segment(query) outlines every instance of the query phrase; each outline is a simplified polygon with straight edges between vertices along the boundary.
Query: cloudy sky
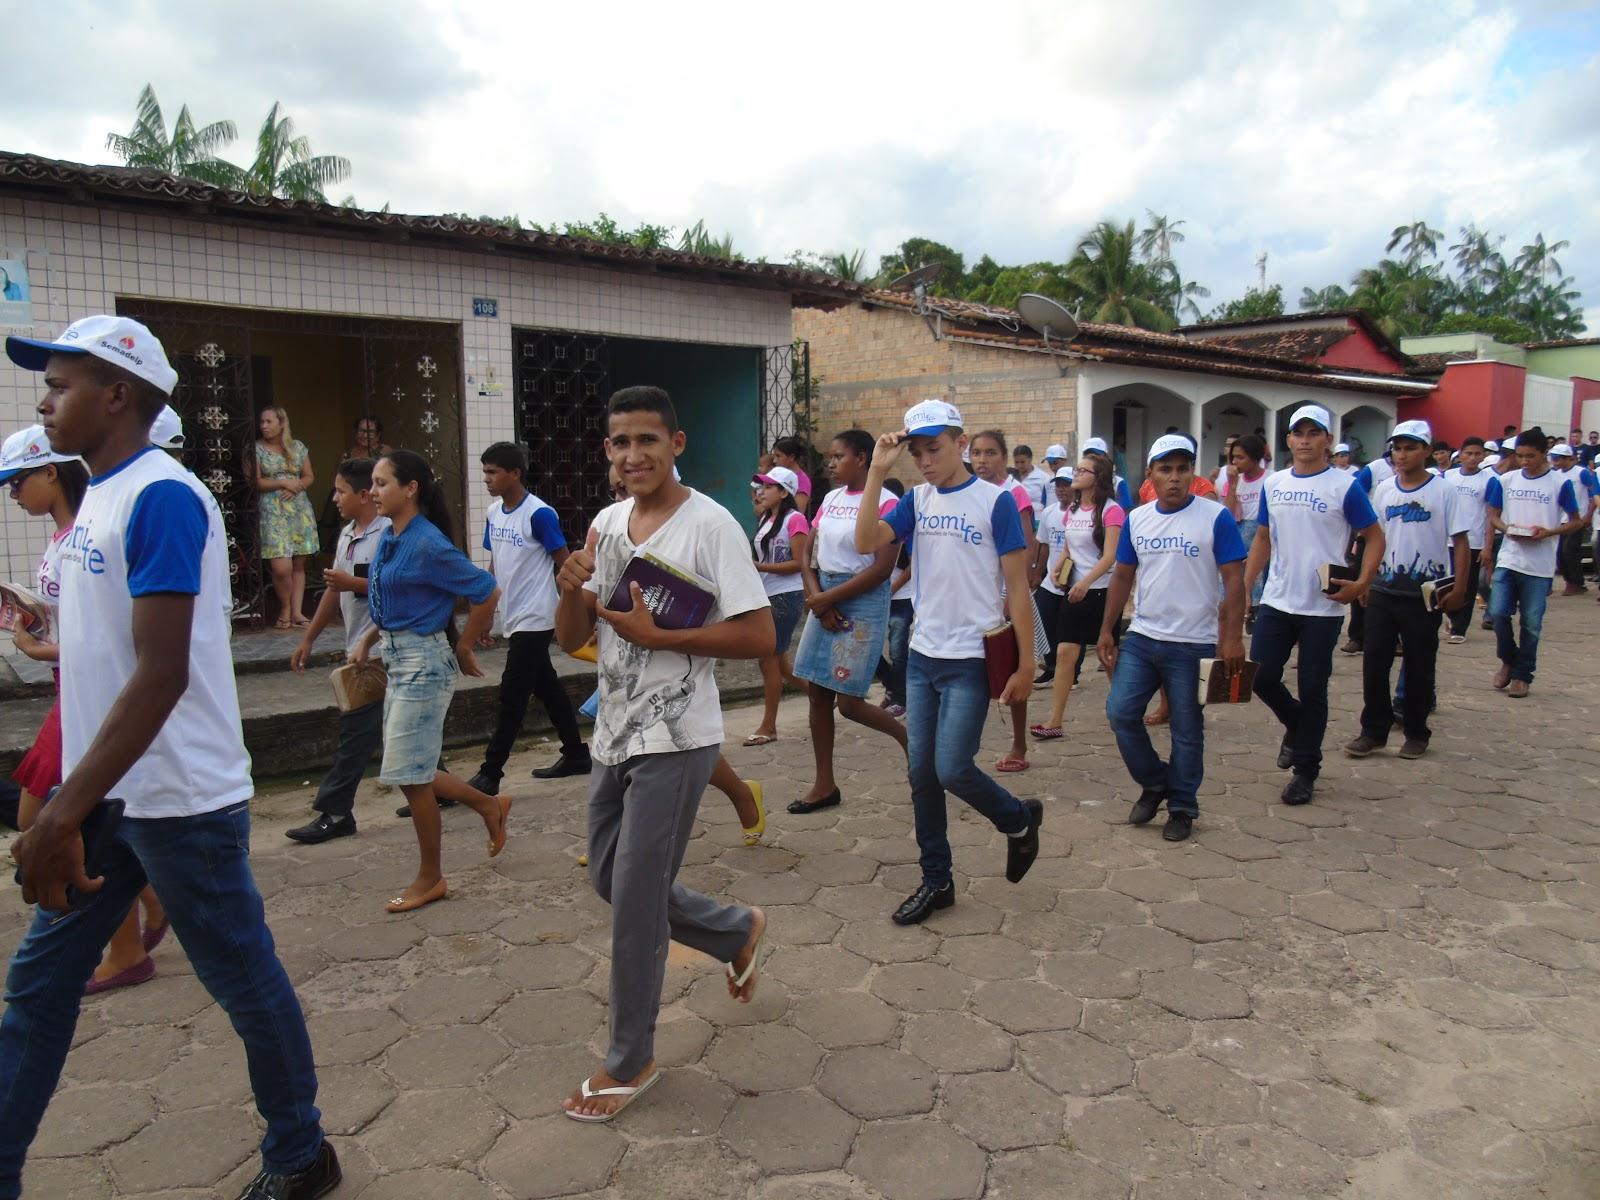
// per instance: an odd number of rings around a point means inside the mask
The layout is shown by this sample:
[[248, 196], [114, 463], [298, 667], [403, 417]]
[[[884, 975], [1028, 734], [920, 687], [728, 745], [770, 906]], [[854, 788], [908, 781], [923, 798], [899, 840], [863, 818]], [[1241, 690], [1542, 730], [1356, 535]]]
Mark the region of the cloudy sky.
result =
[[247, 159], [249, 135], [277, 99], [319, 151], [347, 155], [356, 170], [346, 187], [364, 205], [417, 213], [468, 210], [548, 222], [608, 212], [622, 221], [684, 225], [702, 217], [750, 257], [784, 258], [795, 249], [867, 251], [870, 261], [913, 234], [1007, 262], [1063, 257], [1093, 221], [1156, 211], [1186, 222], [1179, 266], [1222, 300], [1252, 284], [1258, 252], [1293, 303], [1303, 286], [1339, 282], [1380, 254], [1391, 227], [1420, 218], [1451, 232], [1470, 221], [1504, 234], [1512, 251], [1539, 232], [1574, 243], [1559, 257], [1593, 309], [1600, 304], [1600, 6], [1559, 0], [1284, 3], [1280, 0], [1085, 0], [891, 3], [551, 5], [510, 0], [280, 0], [270, 5], [223, 0], [54, 0], [51, 20], [10, 23], [0, 147], [82, 161], [107, 161], [106, 133], [128, 129], [139, 87], [152, 82], [170, 118], [187, 101], [198, 121], [233, 118], [244, 136], [230, 155]]

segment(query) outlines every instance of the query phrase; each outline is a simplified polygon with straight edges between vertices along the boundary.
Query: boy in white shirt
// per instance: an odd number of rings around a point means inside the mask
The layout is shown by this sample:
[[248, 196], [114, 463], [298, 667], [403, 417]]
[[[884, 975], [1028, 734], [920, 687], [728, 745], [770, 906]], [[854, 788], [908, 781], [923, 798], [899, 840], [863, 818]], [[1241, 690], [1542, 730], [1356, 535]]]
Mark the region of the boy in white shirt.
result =
[[[906, 447], [925, 482], [912, 489], [886, 518], [862, 504], [857, 516], [856, 550], [869, 555], [894, 541], [910, 545], [917, 616], [910, 643], [906, 719], [910, 781], [923, 882], [891, 916], [895, 924], [912, 925], [955, 903], [951, 849], [947, 834], [946, 792], [954, 792], [1008, 836], [1006, 879], [1018, 883], [1037, 858], [1043, 806], [1036, 800], [1022, 802], [975, 765], [990, 698], [983, 636], [1009, 619], [1013, 630], [1032, 631], [1035, 619], [1024, 558], [1024, 535], [1011, 492], [968, 473], [960, 457], [967, 443], [960, 411], [941, 400], [928, 400], [906, 411], [903, 430], [879, 437], [864, 491], [874, 496]], [[1027, 698], [1033, 686], [1032, 655], [1022, 654], [999, 699], [1003, 705]]]
[[1050, 492], [1052, 488], [1053, 472], [1040, 469], [1034, 463], [1031, 447], [1020, 443], [1012, 452], [1015, 477], [1029, 493], [1040, 510], [1050, 502]]
[[506, 441], [487, 446], [480, 458], [485, 487], [492, 499], [486, 513], [483, 548], [491, 554], [491, 568], [501, 591], [501, 609], [509, 649], [500, 685], [500, 714], [483, 761], [470, 786], [493, 796], [499, 792], [504, 766], [523, 725], [530, 697], [539, 698], [561, 742], [561, 755], [555, 763], [533, 770], [534, 778], [553, 779], [588, 774], [592, 766], [589, 749], [583, 744], [575, 710], [550, 659], [557, 601], [555, 576], [569, 553], [556, 511], [526, 488], [527, 457], [521, 448]]
[[1053, 498], [1040, 514], [1036, 538], [1035, 561], [1029, 568], [1030, 582], [1037, 580], [1033, 593], [1049, 643], [1042, 673], [1034, 681], [1036, 687], [1052, 682], [1057, 664], [1056, 630], [1060, 606], [1066, 593], [1055, 577], [1066, 550], [1067, 533], [1065, 507], [1072, 502], [1073, 470], [1064, 466], [1058, 469], [1053, 479]]
[[[1581, 526], [1580, 509], [1572, 483], [1551, 469], [1546, 455], [1547, 438], [1536, 426], [1517, 435], [1516, 443], [1517, 468], [1490, 481], [1486, 495], [1488, 525], [1504, 534], [1495, 565], [1489, 613], [1494, 625], [1500, 663], [1492, 685], [1516, 699], [1528, 696], [1534, 676], [1543, 617], [1556, 569], [1557, 538]], [[1520, 642], [1512, 630], [1512, 613], [1520, 611]]]
[[1386, 551], [1368, 595], [1363, 663], [1363, 705], [1360, 734], [1343, 748], [1349, 757], [1364, 758], [1385, 745], [1395, 717], [1390, 675], [1397, 652], [1402, 656], [1405, 687], [1402, 709], [1405, 740], [1398, 756], [1412, 760], [1426, 753], [1431, 733], [1426, 720], [1434, 707], [1440, 612], [1425, 605], [1422, 585], [1453, 575], [1454, 582], [1442, 605], [1450, 613], [1466, 603], [1470, 553], [1466, 534], [1472, 519], [1451, 485], [1430, 470], [1431, 430], [1424, 420], [1398, 423], [1390, 438], [1394, 475], [1374, 487], [1371, 504], [1383, 528]]
[[1587, 592], [1582, 563], [1589, 519], [1592, 513], [1596, 494], [1600, 492], [1600, 483], [1592, 471], [1578, 463], [1577, 452], [1571, 444], [1561, 443], [1552, 448], [1549, 455], [1554, 469], [1572, 484], [1580, 515], [1579, 527], [1560, 537], [1558, 548], [1558, 567], [1566, 584], [1562, 596], [1569, 597]]
[[1468, 602], [1450, 615], [1448, 641], [1452, 644], [1463, 643], [1473, 612], [1473, 599], [1479, 592], [1482, 563], [1485, 554], [1487, 522], [1486, 495], [1492, 473], [1482, 468], [1487, 453], [1483, 439], [1473, 436], [1464, 439], [1460, 451], [1460, 463], [1445, 473], [1445, 479], [1455, 490], [1471, 521], [1468, 531], [1470, 558], [1468, 581]]
[[[1204, 718], [1198, 695], [1200, 661], [1214, 656], [1237, 670], [1245, 659], [1242, 630], [1245, 607], [1243, 574], [1246, 552], [1233, 516], [1218, 502], [1191, 494], [1196, 458], [1195, 443], [1184, 434], [1166, 434], [1152, 443], [1147, 464], [1157, 499], [1127, 514], [1096, 652], [1113, 677], [1106, 712], [1125, 765], [1142, 790], [1129, 815], [1129, 824], [1146, 825], [1166, 802], [1169, 816], [1162, 833], [1165, 840], [1180, 841], [1190, 837], [1204, 771]], [[1164, 763], [1156, 752], [1143, 716], [1151, 697], [1164, 688], [1170, 708], [1171, 753]], [[1136, 584], [1135, 616], [1119, 647], [1112, 633]]]

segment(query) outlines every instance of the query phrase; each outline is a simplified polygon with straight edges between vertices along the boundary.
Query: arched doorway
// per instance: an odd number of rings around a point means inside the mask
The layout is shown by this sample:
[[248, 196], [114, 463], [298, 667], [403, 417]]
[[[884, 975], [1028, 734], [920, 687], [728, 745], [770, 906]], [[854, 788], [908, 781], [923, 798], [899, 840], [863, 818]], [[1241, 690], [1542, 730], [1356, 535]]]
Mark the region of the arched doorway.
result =
[[1144, 459], [1148, 446], [1171, 426], [1188, 435], [1191, 431], [1191, 411], [1189, 402], [1180, 395], [1155, 385], [1141, 382], [1120, 385], [1095, 392], [1093, 399], [1090, 430], [1082, 436], [1100, 436], [1112, 447], [1118, 472], [1132, 479], [1142, 479]]
[[1352, 461], [1358, 465], [1363, 465], [1381, 456], [1394, 423], [1393, 417], [1381, 409], [1372, 406], [1362, 405], [1343, 415], [1339, 441], [1349, 444], [1352, 454]]
[[[1250, 395], [1240, 392], [1227, 392], [1207, 401], [1203, 407], [1203, 433], [1199, 459], [1201, 469], [1208, 472], [1222, 463], [1222, 453], [1228, 438], [1266, 429], [1267, 407]], [[1274, 448], [1274, 459], [1279, 458]]]

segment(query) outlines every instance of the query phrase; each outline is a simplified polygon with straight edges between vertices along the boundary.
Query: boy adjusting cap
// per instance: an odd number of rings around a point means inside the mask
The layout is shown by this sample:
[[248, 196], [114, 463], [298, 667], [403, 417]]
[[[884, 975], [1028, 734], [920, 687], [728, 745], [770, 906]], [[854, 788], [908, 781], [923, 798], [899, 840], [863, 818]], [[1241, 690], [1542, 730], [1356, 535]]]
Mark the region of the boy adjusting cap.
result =
[[58, 453], [53, 450], [43, 426], [36, 424], [16, 432], [6, 438], [0, 449], [0, 483], [4, 483], [21, 473], [52, 463], [80, 461], [79, 456]]
[[13, 336], [6, 338], [6, 351], [12, 361], [25, 370], [43, 371], [51, 355], [59, 353], [87, 353], [123, 369], [170, 395], [177, 384], [178, 374], [170, 365], [161, 343], [146, 326], [128, 318], [109, 315], [95, 315], [75, 321], [54, 341]]
[[905, 411], [904, 428], [908, 436], [934, 436], [949, 428], [963, 428], [963, 419], [959, 410], [953, 405], [941, 400], [928, 399]]
[[1292, 415], [1288, 427], [1292, 431], [1297, 424], [1303, 420], [1309, 420], [1327, 432], [1331, 432], [1331, 418], [1327, 410], [1321, 406], [1313, 404], [1307, 404], [1296, 409]]
[[763, 473], [757, 473], [752, 476], [752, 484], [779, 486], [791, 496], [797, 495], [799, 484], [798, 475], [791, 469], [780, 466], [774, 466], [770, 471]]
[[1431, 447], [1433, 439], [1430, 426], [1426, 421], [1418, 420], [1410, 420], [1397, 423], [1389, 438], [1390, 442], [1403, 438], [1422, 442]]
[[1152, 445], [1147, 459], [1148, 463], [1153, 464], [1160, 459], [1175, 453], [1182, 453], [1194, 458], [1196, 453], [1193, 441], [1187, 436], [1180, 434], [1167, 434], [1157, 439]]

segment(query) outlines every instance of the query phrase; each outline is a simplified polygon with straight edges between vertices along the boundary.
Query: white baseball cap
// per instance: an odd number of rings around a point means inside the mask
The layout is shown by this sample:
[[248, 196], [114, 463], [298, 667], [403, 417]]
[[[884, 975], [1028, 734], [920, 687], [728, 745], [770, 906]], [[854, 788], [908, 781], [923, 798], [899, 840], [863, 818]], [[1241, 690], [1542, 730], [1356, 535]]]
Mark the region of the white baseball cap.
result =
[[54, 341], [11, 336], [6, 339], [6, 351], [12, 361], [25, 370], [43, 371], [51, 355], [58, 353], [87, 353], [121, 368], [151, 384], [168, 396], [173, 392], [178, 378], [160, 342], [146, 326], [129, 318], [96, 314], [74, 322]]
[[1502, 461], [1502, 457], [1498, 454], [1490, 454], [1482, 461], [1481, 466], [1485, 468], [1490, 468], [1496, 466]]
[[79, 456], [59, 453], [53, 450], [44, 426], [35, 424], [6, 437], [0, 449], [0, 483], [4, 483], [21, 473], [49, 464], [81, 460]]
[[1103, 438], [1091, 437], [1084, 442], [1082, 449], [1083, 453], [1097, 452], [1109, 458], [1109, 446]]
[[931, 436], [939, 434], [947, 428], [964, 428], [962, 413], [953, 405], [939, 399], [927, 399], [907, 410], [904, 416], [904, 429], [909, 436]]
[[1171, 454], [1182, 452], [1194, 458], [1196, 452], [1194, 442], [1185, 434], [1166, 434], [1156, 439], [1149, 451], [1147, 462], [1151, 464]]
[[780, 466], [774, 466], [769, 472], [753, 474], [752, 479], [753, 484], [778, 486], [784, 490], [791, 496], [797, 495], [799, 485], [798, 475], [791, 469]]
[[1310, 420], [1325, 431], [1331, 432], [1331, 418], [1327, 410], [1321, 406], [1314, 404], [1306, 404], [1296, 409], [1290, 419], [1287, 429], [1292, 431], [1301, 420]]
[[185, 436], [179, 414], [168, 404], [160, 412], [151, 426], [149, 438], [151, 444], [163, 449], [172, 450], [182, 450], [185, 445]]
[[1401, 421], [1395, 426], [1388, 440], [1392, 441], [1403, 438], [1418, 441], [1431, 446], [1433, 439], [1430, 426], [1426, 421], [1418, 420]]
[[1053, 477], [1056, 482], [1071, 482], [1075, 477], [1075, 468], [1069, 464], [1056, 470]]
[[1348, 443], [1340, 442], [1334, 447], [1333, 454], [1348, 454], [1352, 452]]
[[1557, 444], [1550, 449], [1549, 454], [1554, 457], [1570, 457], [1575, 455], [1575, 451], [1570, 444], [1564, 442]]
[[1491, 453], [1497, 452], [1501, 449], [1499, 442], [1494, 439], [1489, 439], [1485, 441], [1485, 449]]
[[1064, 445], [1057, 443], [1053, 443], [1047, 449], [1044, 456], [1046, 461], [1058, 459], [1064, 460], [1068, 457], [1068, 453]]

